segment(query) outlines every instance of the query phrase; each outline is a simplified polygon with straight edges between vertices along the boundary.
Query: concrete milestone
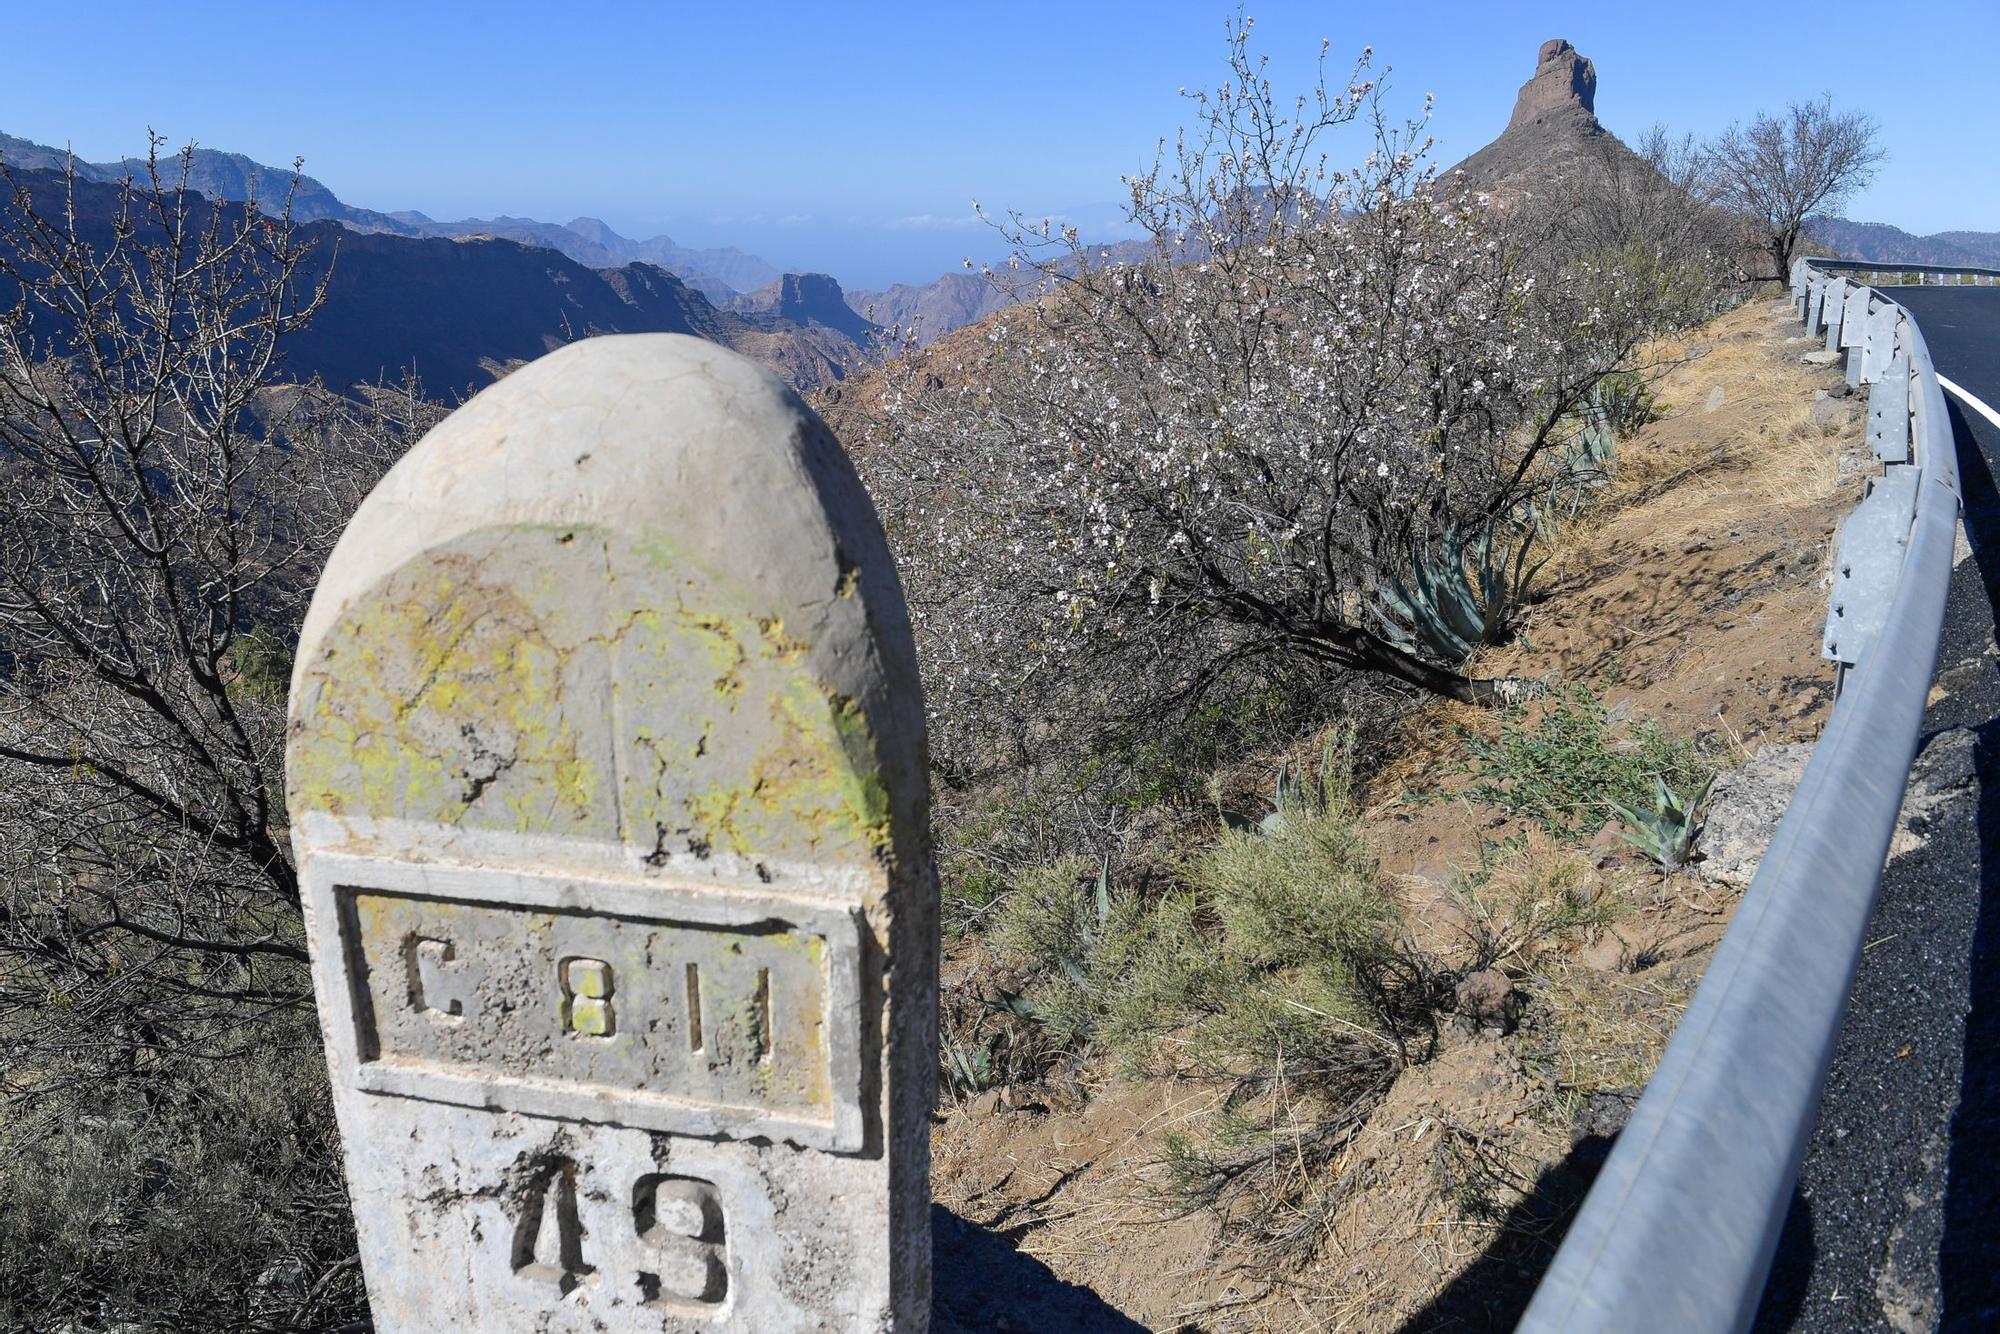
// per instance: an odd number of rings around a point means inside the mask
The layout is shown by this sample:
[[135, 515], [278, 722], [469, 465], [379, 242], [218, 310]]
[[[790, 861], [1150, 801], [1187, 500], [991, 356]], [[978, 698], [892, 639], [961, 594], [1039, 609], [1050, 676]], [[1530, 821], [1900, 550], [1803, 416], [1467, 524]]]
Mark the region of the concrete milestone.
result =
[[464, 404], [397, 465], [356, 514], [332, 558], [305, 622], [294, 679], [287, 780], [314, 970], [372, 1312], [378, 1331], [923, 1330], [929, 1304], [928, 1116], [935, 1077], [937, 911], [928, 835], [923, 714], [907, 613], [877, 517], [836, 440], [793, 393], [746, 358], [693, 337], [643, 335], [586, 339], [525, 366]]

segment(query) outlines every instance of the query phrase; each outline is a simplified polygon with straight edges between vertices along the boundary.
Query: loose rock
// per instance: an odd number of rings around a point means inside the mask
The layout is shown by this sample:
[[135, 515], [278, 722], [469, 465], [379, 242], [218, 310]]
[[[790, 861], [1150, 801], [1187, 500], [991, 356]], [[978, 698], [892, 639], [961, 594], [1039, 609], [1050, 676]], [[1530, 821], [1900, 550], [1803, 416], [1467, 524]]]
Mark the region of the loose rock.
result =
[[1812, 746], [1804, 744], [1763, 747], [1745, 766], [1716, 778], [1697, 846], [1702, 858], [1697, 868], [1703, 879], [1740, 888], [1749, 884], [1802, 775]]
[[1616, 819], [1606, 822], [1591, 840], [1587, 852], [1594, 866], [1602, 869], [1622, 857], [1632, 846], [1624, 836], [1624, 825]]
[[1639, 1088], [1604, 1089], [1590, 1095], [1579, 1109], [1572, 1127], [1572, 1144], [1594, 1137], [1615, 1138], [1627, 1125], [1643, 1091]]
[[1490, 969], [1471, 974], [1462, 980], [1456, 989], [1457, 1013], [1474, 1028], [1496, 1027], [1503, 1033], [1511, 1033], [1518, 1022], [1521, 1005], [1520, 998], [1506, 974]]

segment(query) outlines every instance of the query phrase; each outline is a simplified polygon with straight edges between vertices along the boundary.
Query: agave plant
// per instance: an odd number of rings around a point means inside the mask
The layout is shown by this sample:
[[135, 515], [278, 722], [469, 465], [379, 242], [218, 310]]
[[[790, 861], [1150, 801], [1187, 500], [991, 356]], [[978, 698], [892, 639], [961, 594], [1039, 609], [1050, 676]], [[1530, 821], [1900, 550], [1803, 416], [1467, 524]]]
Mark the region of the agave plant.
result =
[[1076, 985], [1089, 989], [1091, 982], [1085, 967], [1090, 956], [1110, 929], [1113, 913], [1113, 905], [1109, 876], [1110, 857], [1107, 853], [1102, 861], [1094, 892], [1095, 921], [1086, 920], [1080, 924], [1075, 951], [1059, 957], [1058, 962]]
[[[1546, 508], [1550, 513], [1572, 518], [1588, 503], [1591, 491], [1607, 482], [1616, 456], [1616, 441], [1651, 418], [1651, 397], [1633, 376], [1637, 390], [1620, 382], [1609, 389], [1613, 376], [1595, 385], [1586, 401], [1574, 410], [1574, 426], [1566, 443], [1556, 452], [1554, 474], [1548, 489]], [[1643, 404], [1635, 407], [1630, 398], [1634, 392], [1645, 396]]]
[[1300, 812], [1310, 810], [1324, 811], [1337, 800], [1337, 793], [1344, 792], [1351, 779], [1351, 733], [1328, 738], [1323, 748], [1317, 779], [1294, 768], [1289, 759], [1283, 762], [1275, 781], [1272, 797], [1273, 809], [1254, 825], [1225, 816], [1225, 822], [1240, 832], [1253, 832], [1266, 837], [1281, 833]]
[[976, 1094], [992, 1086], [996, 1079], [991, 1042], [971, 1049], [954, 1036], [946, 1035], [941, 1045], [942, 1064], [947, 1085], [955, 1092]]
[[1713, 776], [1690, 798], [1683, 798], [1673, 791], [1659, 775], [1655, 774], [1653, 811], [1639, 811], [1615, 801], [1608, 803], [1627, 828], [1622, 836], [1668, 872], [1676, 871], [1686, 865], [1699, 829], [1695, 819], [1698, 809], [1709, 793], [1714, 781]]
[[1593, 405], [1584, 412], [1565, 453], [1565, 462], [1572, 471], [1607, 474], [1616, 457], [1616, 443], [1619, 433], [1613, 423], [1612, 414]]
[[1378, 588], [1372, 611], [1389, 639], [1400, 648], [1456, 667], [1466, 661], [1478, 646], [1504, 641], [1528, 599], [1531, 585], [1547, 558], [1530, 561], [1531, 547], [1542, 529], [1541, 514], [1530, 504], [1520, 512], [1488, 520], [1468, 550], [1457, 527], [1447, 528], [1435, 546], [1425, 545], [1413, 554], [1410, 581], [1392, 577], [1386, 587]]
[[1628, 437], [1659, 416], [1656, 399], [1640, 374], [1622, 370], [1604, 376], [1593, 386], [1589, 396], [1587, 416], [1596, 418], [1620, 437]]
[[1300, 783], [1288, 759], [1282, 766], [1276, 780], [1273, 796], [1273, 810], [1259, 821], [1258, 832], [1269, 835], [1283, 828], [1291, 811], [1297, 808], [1301, 797]]

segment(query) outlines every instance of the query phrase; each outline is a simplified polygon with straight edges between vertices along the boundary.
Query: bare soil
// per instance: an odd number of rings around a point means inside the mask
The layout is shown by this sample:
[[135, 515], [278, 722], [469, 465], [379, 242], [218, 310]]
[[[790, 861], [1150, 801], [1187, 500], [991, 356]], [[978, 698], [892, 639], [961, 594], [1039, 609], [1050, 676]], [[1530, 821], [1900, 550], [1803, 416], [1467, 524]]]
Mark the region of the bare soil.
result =
[[[1315, 1185], [1338, 1200], [1310, 1260], [1278, 1263], [1234, 1244], [1224, 1216], [1178, 1209], [1159, 1166], [1164, 1136], [1213, 1116], [1221, 1093], [1196, 1083], [1134, 1080], [1095, 1066], [1035, 1086], [1010, 1085], [941, 1109], [934, 1127], [934, 1198], [1148, 1328], [1164, 1330], [1372, 1330], [1510, 1327], [1630, 1098], [1649, 1076], [1734, 908], [1736, 896], [1687, 874], [1671, 877], [1602, 847], [1588, 854], [1596, 889], [1618, 908], [1613, 924], [1507, 965], [1527, 1004], [1514, 1033], [1448, 1031], [1434, 1060], [1407, 1069], [1338, 1164]], [[1685, 358], [1656, 388], [1664, 415], [1621, 446], [1614, 480], [1591, 515], [1566, 530], [1545, 577], [1547, 592], [1515, 644], [1487, 655], [1482, 670], [1557, 684], [1590, 682], [1608, 703], [1745, 758], [1761, 744], [1815, 739], [1831, 708], [1833, 673], [1819, 652], [1831, 534], [1859, 497], [1866, 452], [1858, 397], [1811, 414], [1815, 391], [1834, 386], [1836, 375], [1798, 362], [1811, 347], [1765, 298], [1754, 298], [1670, 350]], [[1372, 775], [1363, 796], [1376, 849], [1417, 940], [1446, 958], [1465, 947], [1464, 908], [1447, 887], [1492, 843], [1522, 830], [1498, 812], [1459, 800], [1407, 801], [1410, 788], [1450, 790], [1456, 727], [1493, 728], [1492, 716], [1448, 703], [1416, 708], [1400, 727], [1397, 761]], [[996, 975], [983, 946], [971, 939], [950, 946], [945, 973], [946, 1019], [990, 992]]]

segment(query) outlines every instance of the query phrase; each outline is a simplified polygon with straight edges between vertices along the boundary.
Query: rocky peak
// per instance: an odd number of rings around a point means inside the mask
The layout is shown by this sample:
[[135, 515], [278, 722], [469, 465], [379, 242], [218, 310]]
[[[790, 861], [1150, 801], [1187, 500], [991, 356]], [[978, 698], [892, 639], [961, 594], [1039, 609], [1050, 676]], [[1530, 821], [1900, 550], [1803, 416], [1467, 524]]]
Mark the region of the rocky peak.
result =
[[802, 326], [823, 325], [858, 341], [872, 337], [877, 328], [849, 306], [837, 281], [828, 275], [819, 273], [785, 273], [780, 279], [754, 291], [737, 296], [728, 302], [729, 308], [745, 314], [767, 315]]
[[812, 321], [833, 324], [844, 316], [851, 317], [852, 312], [847, 310], [842, 292], [836, 280], [829, 275], [817, 273], [785, 273], [780, 280], [775, 311], [779, 317], [803, 324]]
[[1594, 122], [1595, 69], [1592, 62], [1579, 54], [1568, 41], [1559, 38], [1546, 41], [1540, 48], [1535, 73], [1521, 88], [1509, 126], [1510, 130], [1533, 122], [1553, 113], [1576, 111]]

